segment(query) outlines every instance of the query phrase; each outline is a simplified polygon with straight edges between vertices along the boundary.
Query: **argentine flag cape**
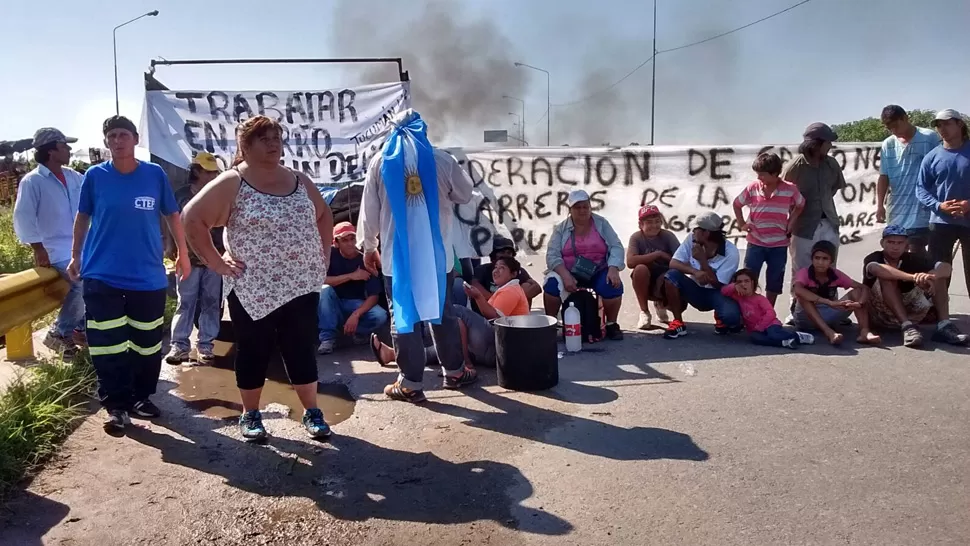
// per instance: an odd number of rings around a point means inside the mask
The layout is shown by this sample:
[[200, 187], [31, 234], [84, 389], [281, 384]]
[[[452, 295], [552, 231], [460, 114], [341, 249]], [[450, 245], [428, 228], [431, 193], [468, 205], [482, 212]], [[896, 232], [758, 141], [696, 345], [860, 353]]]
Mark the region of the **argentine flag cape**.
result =
[[433, 149], [427, 138], [426, 125], [417, 112], [410, 111], [392, 130], [382, 149], [381, 175], [394, 222], [393, 247], [393, 261], [391, 265], [393, 314], [396, 330], [400, 333], [411, 333], [418, 322], [440, 323], [445, 301], [447, 263], [439, 222], [439, 201], [437, 173]]

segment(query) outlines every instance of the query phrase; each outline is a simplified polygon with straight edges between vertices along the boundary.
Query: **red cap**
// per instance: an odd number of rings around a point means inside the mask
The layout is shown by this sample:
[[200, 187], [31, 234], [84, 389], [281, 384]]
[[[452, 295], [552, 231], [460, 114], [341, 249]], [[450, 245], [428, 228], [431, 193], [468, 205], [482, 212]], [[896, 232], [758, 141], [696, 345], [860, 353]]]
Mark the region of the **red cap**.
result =
[[340, 238], [347, 235], [356, 235], [356, 230], [353, 224], [349, 222], [339, 222], [334, 228], [333, 232], [333, 236], [335, 241]]
[[639, 209], [638, 218], [641, 219], [651, 216], [656, 215], [661, 215], [660, 211], [658, 207], [654, 205], [644, 205]]

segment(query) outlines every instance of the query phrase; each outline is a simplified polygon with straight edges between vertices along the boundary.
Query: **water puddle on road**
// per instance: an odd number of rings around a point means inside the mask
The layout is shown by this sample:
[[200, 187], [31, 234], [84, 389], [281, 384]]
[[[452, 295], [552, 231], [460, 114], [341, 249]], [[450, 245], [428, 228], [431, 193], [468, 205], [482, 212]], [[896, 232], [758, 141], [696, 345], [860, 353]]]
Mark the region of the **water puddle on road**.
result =
[[[242, 411], [233, 368], [233, 357], [216, 358], [213, 366], [180, 366], [176, 374], [176, 380], [179, 384], [175, 392], [191, 408], [209, 417], [217, 419], [229, 419], [238, 417]], [[295, 391], [288, 382], [282, 363], [277, 356], [271, 363], [266, 382], [262, 392], [260, 404], [263, 409], [272, 402], [290, 407], [288, 418], [300, 422], [303, 414], [302, 406]], [[355, 408], [355, 400], [344, 384], [320, 383], [318, 387], [317, 402], [328, 424], [333, 425], [349, 419]]]

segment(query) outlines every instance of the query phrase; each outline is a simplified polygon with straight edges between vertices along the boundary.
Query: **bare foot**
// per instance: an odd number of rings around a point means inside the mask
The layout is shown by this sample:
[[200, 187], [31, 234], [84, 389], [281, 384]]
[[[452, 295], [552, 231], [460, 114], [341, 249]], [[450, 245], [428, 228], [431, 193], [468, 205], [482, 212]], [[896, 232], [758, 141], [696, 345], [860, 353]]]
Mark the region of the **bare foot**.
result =
[[857, 343], [876, 345], [881, 343], [881, 337], [867, 330], [861, 330], [857, 339]]
[[828, 341], [829, 339], [830, 344], [836, 346], [841, 344], [845, 338], [841, 333], [833, 332], [827, 335]]

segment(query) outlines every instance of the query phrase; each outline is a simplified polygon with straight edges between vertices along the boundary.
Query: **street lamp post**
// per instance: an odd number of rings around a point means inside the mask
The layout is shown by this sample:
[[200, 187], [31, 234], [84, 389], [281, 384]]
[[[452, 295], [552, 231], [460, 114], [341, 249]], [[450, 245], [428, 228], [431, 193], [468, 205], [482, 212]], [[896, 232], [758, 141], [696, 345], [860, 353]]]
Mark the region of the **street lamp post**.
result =
[[523, 63], [519, 62], [513, 63], [517, 67], [523, 67], [528, 68], [545, 73], [547, 78], [547, 111], [546, 115], [547, 119], [547, 146], [550, 146], [551, 122], [551, 97], [550, 74], [547, 70]]
[[522, 119], [519, 114], [513, 112], [509, 112], [508, 115], [515, 116], [518, 120], [519, 131], [521, 139], [524, 141], [524, 124]]
[[146, 13], [114, 27], [113, 32], [114, 69], [115, 98], [116, 106], [116, 115], [120, 114], [118, 83], [117, 49], [116, 35], [116, 31], [120, 28], [144, 17], [151, 16], [157, 16], [159, 13], [158, 9], [153, 11]]
[[503, 98], [513, 100], [520, 102], [521, 106], [521, 118], [520, 116], [522, 127], [521, 135], [523, 142], [525, 139], [525, 124], [526, 120], [525, 115], [525, 101], [521, 98], [505, 95], [503, 95]]

